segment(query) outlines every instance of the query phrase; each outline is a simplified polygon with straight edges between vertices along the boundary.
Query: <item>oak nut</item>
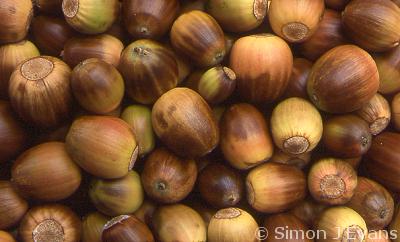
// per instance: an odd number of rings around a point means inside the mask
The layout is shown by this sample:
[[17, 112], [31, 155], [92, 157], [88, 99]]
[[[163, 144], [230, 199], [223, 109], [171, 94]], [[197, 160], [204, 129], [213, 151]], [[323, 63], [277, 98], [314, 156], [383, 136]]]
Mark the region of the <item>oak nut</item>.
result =
[[399, 132], [400, 130], [400, 93], [393, 98], [392, 103], [392, 108], [393, 122], [395, 127]]
[[373, 135], [376, 135], [382, 132], [389, 125], [391, 118], [391, 113], [390, 106], [387, 100], [381, 95], [378, 92], [369, 102], [355, 113], [369, 124], [370, 133]]
[[[280, 214], [272, 215], [266, 218], [263, 225], [268, 232], [268, 236], [264, 242], [276, 242], [284, 240], [294, 242], [311, 242], [315, 240], [311, 239], [307, 233], [309, 230], [308, 226], [297, 217], [289, 213], [282, 213]], [[291, 231], [297, 231], [297, 235], [296, 235]]]
[[4, 20], [0, 23], [0, 44], [16, 42], [23, 40], [27, 35], [33, 14], [33, 6], [31, 0], [20, 0], [16, 1], [12, 0], [5, 0], [1, 2], [0, 13], [0, 18]]
[[0, 213], [2, 214], [0, 218], [0, 229], [8, 229], [18, 224], [27, 211], [29, 207], [27, 201], [19, 195], [17, 191], [13, 186], [11, 182], [7, 181], [0, 181]]
[[141, 221], [133, 215], [122, 215], [115, 217], [107, 222], [103, 228], [102, 239], [103, 242], [154, 242], [154, 238], [152, 233], [150, 229]]
[[89, 214], [88, 214], [83, 218], [82, 223], [82, 232], [81, 241], [84, 242], [102, 242], [102, 233], [104, 225], [108, 222], [109, 218], [106, 216], [98, 212], [93, 212]]

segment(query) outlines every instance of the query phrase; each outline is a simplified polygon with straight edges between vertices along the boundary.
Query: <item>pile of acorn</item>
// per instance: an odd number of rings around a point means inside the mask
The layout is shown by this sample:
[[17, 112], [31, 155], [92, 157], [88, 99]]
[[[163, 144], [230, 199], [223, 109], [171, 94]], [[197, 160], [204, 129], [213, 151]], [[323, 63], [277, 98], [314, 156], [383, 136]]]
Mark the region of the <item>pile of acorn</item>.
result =
[[400, 242], [400, 212], [395, 209], [400, 200], [400, 41], [400, 0], [105, 0], [0, 0], [0, 158], [0, 242], [20, 241], [25, 242], [251, 242], [255, 241]]

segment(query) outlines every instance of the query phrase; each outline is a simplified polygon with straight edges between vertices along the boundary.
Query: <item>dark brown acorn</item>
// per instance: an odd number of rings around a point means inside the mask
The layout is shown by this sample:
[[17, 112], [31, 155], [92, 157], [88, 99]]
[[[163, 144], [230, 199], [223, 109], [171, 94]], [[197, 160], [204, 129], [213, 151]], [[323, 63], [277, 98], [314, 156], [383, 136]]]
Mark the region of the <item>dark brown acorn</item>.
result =
[[158, 148], [151, 153], [145, 162], [141, 177], [144, 189], [149, 197], [161, 203], [175, 203], [180, 201], [186, 197], [192, 190], [195, 184], [197, 176], [197, 170], [195, 161], [191, 159], [183, 159], [178, 157], [169, 151], [163, 148]]
[[317, 221], [317, 219], [327, 206], [323, 204], [319, 203], [315, 201], [311, 198], [309, 197], [304, 200], [291, 210], [290, 211], [292, 214], [302, 221], [307, 225], [312, 228], [314, 225], [315, 221]]
[[306, 59], [302, 58], [295, 58], [293, 61], [293, 67], [292, 71], [286, 90], [284, 94], [284, 97], [288, 98], [293, 97], [302, 97], [300, 98], [308, 99], [307, 88], [307, 79], [312, 67], [312, 63]]
[[37, 0], [33, 1], [34, 5], [38, 8], [40, 12], [46, 14], [55, 15], [62, 14], [62, 1], [64, 0]]
[[179, 0], [155, 0], [151, 1], [133, 0], [123, 0], [122, 8], [124, 24], [128, 32], [136, 39], [157, 39], [163, 36], [166, 32], [170, 30], [172, 24], [175, 19], [179, 9]]
[[[263, 224], [267, 231], [269, 231], [268, 236], [264, 242], [277, 242], [282, 241], [282, 235], [286, 232], [290, 235], [283, 238], [285, 242], [310, 242], [315, 241], [308, 237], [306, 233], [309, 229], [307, 225], [295, 216], [289, 213], [282, 213], [280, 214], [273, 215], [266, 218]], [[295, 234], [290, 231], [296, 231], [296, 234]]]
[[392, 0], [392, 1], [400, 7], [400, 0]]
[[315, 61], [326, 52], [335, 47], [347, 43], [342, 27], [341, 17], [340, 13], [329, 9], [326, 9], [323, 17], [316, 32], [307, 40], [300, 45], [300, 51], [304, 56], [310, 60]]
[[1, 2], [0, 13], [0, 19], [2, 19], [0, 26], [0, 44], [16, 42], [23, 40], [27, 35], [33, 14], [33, 6], [31, 0], [17, 0], [19, 1], [11, 0], [4, 0]]
[[27, 201], [20, 196], [14, 188], [11, 182], [7, 181], [0, 181], [0, 214], [1, 212], [0, 221], [0, 230], [9, 228], [17, 225], [27, 211], [29, 207]]
[[5, 242], [16, 242], [16, 241], [12, 235], [10, 233], [3, 231], [0, 230], [0, 241]]
[[380, 52], [386, 51], [398, 45], [400, 40], [400, 25], [398, 24], [400, 21], [400, 8], [390, 0], [352, 0], [346, 7], [342, 14], [342, 20], [344, 29], [347, 35], [361, 47], [369, 51]]
[[400, 45], [391, 50], [380, 54], [375, 54], [373, 57], [376, 63], [379, 72], [380, 84], [379, 88], [379, 92], [385, 95], [394, 94], [400, 91]]
[[140, 103], [145, 104], [152, 104], [163, 94], [177, 85], [179, 76], [178, 64], [172, 51], [160, 43], [146, 39], [133, 42], [123, 50], [118, 68], [125, 80], [127, 92], [131, 98]]
[[103, 228], [109, 219], [108, 217], [98, 212], [92, 212], [84, 217], [82, 221], [82, 232], [81, 241], [84, 242], [102, 242], [102, 238], [101, 240]]
[[369, 124], [370, 133], [373, 135], [376, 135], [382, 132], [389, 124], [391, 119], [391, 115], [390, 106], [387, 100], [381, 95], [378, 92], [369, 102], [355, 113]]
[[112, 219], [105, 224], [102, 235], [102, 241], [105, 242], [154, 242], [154, 238], [152, 233], [150, 229], [141, 221], [133, 215], [121, 215]]
[[396, 130], [400, 131], [400, 93], [393, 98], [392, 103], [392, 108], [393, 122], [396, 129]]
[[225, 45], [225, 40], [223, 31], [214, 18], [207, 14], [198, 10], [194, 10], [183, 14], [176, 19], [172, 26], [170, 35], [172, 46], [176, 50], [184, 55], [199, 66], [204, 67], [215, 66], [223, 60], [226, 52]]
[[284, 92], [288, 84], [292, 70], [293, 62], [293, 58], [291, 50], [284, 40], [274, 35], [268, 34], [262, 34], [243, 37], [237, 40], [233, 45], [230, 56], [230, 67], [235, 73], [237, 77], [237, 88], [238, 92], [243, 99], [250, 102], [260, 103], [271, 102], [280, 97]]
[[195, 92], [187, 88], [174, 88], [161, 96], [154, 105], [152, 111], [152, 122], [154, 130], [157, 135], [166, 146], [180, 156], [189, 157], [200, 157], [212, 151], [217, 145], [219, 141], [219, 132], [218, 125], [209, 106], [201, 96]]
[[141, 221], [149, 226], [151, 226], [153, 214], [157, 208], [157, 204], [154, 202], [148, 199], [145, 199], [140, 207], [134, 213], [135, 216]]
[[343, 10], [350, 0], [325, 0], [325, 3], [326, 7], [333, 9], [338, 11]]
[[363, 106], [371, 100], [378, 90], [379, 86], [379, 74], [375, 63], [371, 56], [365, 51], [354, 45], [343, 45], [334, 48], [327, 52], [316, 61], [309, 75], [307, 86], [309, 97], [317, 107], [324, 111], [332, 113], [342, 113], [355, 111]]
[[311, 160], [311, 152], [304, 153], [299, 155], [294, 155], [286, 153], [283, 151], [279, 149], [275, 149], [273, 155], [269, 161], [270, 162], [285, 164], [297, 167], [300, 169], [302, 169], [308, 165], [308, 164]]

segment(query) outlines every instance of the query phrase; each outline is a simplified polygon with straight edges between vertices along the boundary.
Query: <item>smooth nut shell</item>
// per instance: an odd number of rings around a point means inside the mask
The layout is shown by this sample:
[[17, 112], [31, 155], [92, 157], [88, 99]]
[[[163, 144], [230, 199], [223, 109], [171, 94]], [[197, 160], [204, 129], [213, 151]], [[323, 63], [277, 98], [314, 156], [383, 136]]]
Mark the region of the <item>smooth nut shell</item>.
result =
[[[11, 182], [5, 181], [0, 181], [0, 211], [1, 215], [0, 220], [0, 229], [7, 229], [14, 226], [18, 224], [29, 208], [26, 200], [20, 196], [14, 188]], [[0, 241], [2, 241], [1, 236], [0, 237]]]
[[263, 225], [269, 233], [268, 234], [268, 238], [264, 241], [269, 242], [277, 242], [283, 240], [278, 238], [282, 236], [281, 232], [283, 232], [281, 228], [285, 228], [285, 231], [298, 231], [299, 236], [288, 236], [284, 241], [291, 242], [310, 242], [314, 241], [306, 236], [301, 235], [306, 233], [309, 229], [306, 224], [305, 224], [299, 219], [295, 216], [289, 213], [280, 213], [282, 214], [273, 215], [266, 218]]
[[390, 94], [394, 94], [400, 91], [400, 45], [391, 50], [380, 54], [375, 54], [373, 57], [376, 63], [379, 73], [380, 84], [379, 88], [379, 92], [385, 95]]
[[102, 242], [154, 242], [154, 238], [151, 231], [146, 225], [133, 215], [121, 215], [110, 220], [104, 227], [102, 237]]
[[387, 100], [381, 95], [378, 92], [369, 102], [355, 113], [369, 124], [370, 133], [373, 135], [376, 135], [382, 132], [389, 125], [391, 118], [391, 113], [390, 106]]
[[3, 20], [0, 25], [0, 44], [16, 42], [23, 40], [27, 35], [33, 14], [33, 6], [31, 0], [20, 0], [16, 1], [12, 0], [5, 0], [1, 2], [0, 14], [0, 18]]
[[0, 231], [0, 240], [3, 242], [16, 242], [16, 241], [13, 236], [9, 233], [4, 231]]
[[104, 225], [106, 224], [109, 219], [108, 217], [98, 212], [92, 212], [84, 217], [82, 221], [82, 232], [81, 241], [84, 242], [102, 242], [101, 238]]
[[284, 95], [284, 97], [288, 98], [293, 97], [299, 97], [304, 99], [308, 99], [307, 88], [307, 84], [308, 76], [311, 70], [313, 64], [309, 61], [307, 59], [301, 58], [295, 58], [293, 61], [293, 66], [291, 75], [286, 89]]
[[392, 103], [392, 108], [393, 122], [395, 127], [399, 132], [400, 130], [400, 93], [393, 98]]

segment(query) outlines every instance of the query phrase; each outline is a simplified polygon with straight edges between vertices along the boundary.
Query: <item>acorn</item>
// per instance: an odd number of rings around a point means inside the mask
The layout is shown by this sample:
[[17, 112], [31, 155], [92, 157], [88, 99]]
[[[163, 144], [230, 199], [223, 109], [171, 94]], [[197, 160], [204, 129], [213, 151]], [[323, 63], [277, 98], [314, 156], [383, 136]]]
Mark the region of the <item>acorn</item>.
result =
[[265, 241], [268, 242], [277, 242], [283, 240], [289, 242], [310, 242], [315, 241], [307, 235], [307, 231], [309, 230], [308, 226], [297, 217], [289, 213], [282, 213], [267, 217], [264, 222], [263, 227], [269, 232], [267, 237]]
[[136, 41], [131, 44], [124, 49], [121, 55], [121, 59], [118, 68], [124, 78], [128, 95], [137, 102], [144, 104], [152, 104], [163, 94], [177, 85], [179, 76], [178, 64], [177, 63], [173, 52], [160, 43], [151, 40], [145, 39]]
[[109, 218], [106, 216], [98, 212], [92, 212], [84, 217], [82, 221], [82, 230], [81, 241], [84, 242], [102, 242], [101, 236], [102, 236], [103, 229], [104, 225], [108, 222]]
[[119, 106], [124, 95], [124, 81], [121, 75], [114, 66], [106, 62], [96, 58], [90, 58], [92, 59], [87, 59], [76, 66], [73, 70], [71, 76], [71, 88], [74, 96], [82, 107], [91, 112], [98, 114], [105, 114], [114, 110]]
[[400, 91], [400, 45], [388, 51], [383, 53], [373, 55], [373, 57], [376, 63], [379, 73], [380, 84], [379, 88], [379, 92], [383, 94], [383, 95], [394, 94]]
[[130, 171], [127, 175], [121, 178], [109, 180], [101, 179], [96, 178], [92, 179], [89, 189], [89, 195], [92, 202], [98, 210], [104, 214], [111, 216], [115, 216], [123, 214], [130, 214], [136, 211], [141, 205], [143, 201], [144, 194], [139, 174], [134, 171]]
[[[343, 10], [350, 0], [325, 0], [325, 3], [326, 7], [329, 8], [339, 11], [339, 10]], [[328, 10], [327, 8], [326, 11], [325, 13], [327, 13], [327, 9]]]
[[33, 6], [31, 0], [17, 0], [19, 1], [11, 0], [3, 0], [1, 4], [0, 13], [0, 19], [5, 20], [0, 23], [0, 44], [4, 44], [8, 43], [17, 42], [23, 40], [27, 35], [33, 14]]
[[237, 77], [237, 90], [240, 96], [246, 101], [257, 103], [262, 103], [271, 102], [279, 98], [284, 92], [288, 84], [292, 69], [293, 63], [293, 58], [291, 50], [284, 40], [274, 35], [268, 34], [261, 34], [243, 37], [237, 40], [233, 45], [230, 56], [230, 67], [235, 73]]
[[64, 0], [37, 0], [33, 1], [34, 4], [38, 9], [41, 13], [53, 15], [57, 15], [62, 13], [62, 1]]
[[218, 210], [213, 207], [210, 206], [202, 200], [198, 199], [192, 199], [189, 204], [189, 206], [197, 212], [199, 213], [199, 214], [203, 219], [205, 223], [206, 228], [208, 228], [209, 224], [209, 223], [214, 215], [215, 214], [216, 214]]
[[66, 138], [66, 148], [73, 160], [87, 172], [97, 177], [107, 179], [120, 178], [126, 175], [133, 167], [138, 155], [138, 148], [134, 133], [127, 123], [118, 118], [105, 116], [84, 116], [74, 121], [70, 129]]
[[226, 52], [224, 34], [221, 28], [213, 17], [201, 11], [195, 10], [183, 14], [178, 17], [173, 24], [171, 29], [170, 36], [171, 43], [175, 50], [182, 54], [199, 66], [204, 67], [215, 66], [223, 60]]
[[5, 242], [16, 242], [16, 241], [12, 235], [10, 233], [3, 231], [0, 230], [0, 241]]
[[14, 109], [22, 119], [32, 125], [45, 128], [54, 127], [60, 124], [67, 119], [71, 111], [72, 101], [72, 96], [70, 88], [70, 79], [71, 69], [62, 61], [57, 58], [49, 56], [37, 56], [29, 59], [20, 63], [16, 68], [10, 78], [9, 89], [9, 94], [11, 103]]
[[400, 0], [392, 0], [394, 3], [400, 7]]
[[303, 42], [315, 33], [322, 18], [325, 10], [323, 0], [281, 0], [279, 1], [270, 1], [268, 11], [269, 22], [272, 28], [275, 33], [289, 42], [296, 43]]
[[102, 235], [102, 241], [105, 242], [154, 242], [154, 238], [152, 233], [150, 229], [146, 225], [133, 215], [121, 215], [116, 217], [115, 217], [107, 222], [104, 227]]
[[18, 231], [20, 239], [24, 242], [53, 241], [75, 242], [80, 240], [81, 230], [81, 221], [71, 209], [65, 206], [57, 204], [51, 205], [43, 205], [34, 207], [30, 209], [21, 222]]
[[189, 12], [195, 10], [203, 11], [204, 12], [206, 11], [205, 7], [206, 3], [207, 0], [190, 0], [188, 1], [182, 1], [182, 2], [179, 13], [181, 14]]
[[261, 112], [255, 107], [249, 104], [243, 103], [238, 104], [234, 104], [225, 111], [220, 122], [221, 134], [221, 149], [225, 157], [234, 168], [241, 169], [248, 169], [266, 161], [273, 155], [273, 145], [267, 123]]
[[330, 9], [326, 9], [323, 17], [317, 29], [313, 35], [309, 39], [304, 42], [300, 44], [299, 49], [303, 56], [312, 61], [316, 60], [325, 53], [331, 49], [338, 46], [346, 43], [347, 41], [342, 28], [341, 16], [339, 12], [334, 11]]
[[151, 1], [131, 0], [123, 0], [122, 8], [124, 24], [125, 24], [126, 28], [130, 35], [136, 39], [157, 39], [165, 35], [167, 31], [169, 31], [178, 13], [179, 7], [179, 0], [155, 0]]
[[97, 58], [102, 60], [116, 67], [117, 67], [120, 61], [120, 56], [122, 51], [124, 47], [122, 42], [118, 39], [113, 36], [106, 34], [100, 34], [102, 35], [89, 36], [72, 38], [67, 41], [64, 46], [63, 56], [63, 60], [72, 68], [79, 64], [80, 62], [90, 58]]
[[151, 110], [149, 107], [142, 105], [130, 105], [124, 109], [121, 115], [121, 119], [128, 123], [134, 131], [136, 139], [138, 143], [139, 149], [139, 156], [143, 157], [149, 153], [154, 149], [155, 145], [155, 135], [152, 127], [151, 116]]
[[395, 127], [399, 132], [400, 130], [400, 93], [393, 98], [392, 103], [392, 108], [393, 122]]
[[[26, 200], [20, 196], [9, 181], [0, 181], [0, 214], [1, 212], [0, 221], [0, 229], [7, 229], [17, 225], [29, 208]], [[2, 240], [0, 235], [0, 242]]]
[[272, 162], [278, 163], [285, 164], [297, 167], [297, 168], [302, 169], [308, 165], [311, 160], [311, 153], [313, 152], [303, 153], [299, 155], [294, 155], [286, 153], [279, 149], [276, 149], [273, 154], [273, 155], [269, 161]]
[[288, 98], [293, 97], [299, 97], [304, 99], [308, 99], [307, 88], [307, 81], [309, 73], [310, 72], [312, 67], [312, 63], [306, 59], [302, 58], [295, 58], [293, 61], [293, 66], [291, 75], [286, 89], [284, 93], [284, 97]]
[[262, 24], [267, 12], [268, 3], [264, 0], [248, 0], [230, 1], [208, 0], [206, 6], [206, 11], [215, 18], [224, 30], [230, 32], [244, 32], [249, 31], [257, 27]]
[[358, 45], [364, 49], [376, 52], [384, 52], [398, 45], [400, 40], [400, 27], [398, 24], [400, 21], [400, 8], [390, 0], [354, 0], [347, 4], [342, 14], [342, 23], [347, 35]]
[[186, 197], [192, 190], [195, 184], [197, 176], [197, 169], [195, 161], [191, 159], [185, 159], [178, 157], [166, 149], [164, 148], [158, 148], [152, 152], [146, 160], [144, 166], [141, 176], [142, 183], [147, 195], [151, 198], [162, 203], [175, 203], [180, 201]]
[[143, 203], [142, 204], [134, 213], [135, 216], [141, 221], [149, 226], [151, 226], [153, 215], [155, 211], [157, 208], [157, 204], [148, 199], [144, 199]]
[[320, 215], [327, 207], [326, 205], [317, 202], [310, 198], [307, 198], [301, 202], [293, 208], [293, 209], [289, 212], [295, 216], [305, 224], [310, 227], [312, 228], [314, 225], [314, 223]]
[[307, 86], [309, 96], [313, 103], [321, 110], [332, 113], [342, 113], [354, 111], [362, 107], [371, 100], [378, 90], [379, 86], [379, 76], [375, 62], [367, 52], [354, 45], [343, 45], [334, 48], [328, 51], [316, 61], [309, 75]]
[[105, 1], [99, 0], [63, 0], [62, 5], [62, 10], [65, 18], [69, 25], [79, 32], [86, 34], [97, 34], [105, 32], [113, 23], [118, 17], [120, 8], [120, 4], [118, 0], [109, 0]]
[[35, 45], [31, 42], [27, 40], [23, 40], [23, 41], [16, 43], [7, 44], [0, 46], [0, 97], [3, 99], [8, 99], [8, 92], [9, 80], [12, 73], [17, 66], [22, 62], [33, 57], [39, 56], [40, 54], [38, 50]]
[[364, 242], [368, 235], [368, 232], [366, 224], [362, 217], [356, 212], [350, 208], [342, 206], [337, 207], [333, 207], [325, 210], [322, 214], [316, 224], [315, 230], [319, 231], [323, 231], [322, 234], [319, 234], [319, 238], [315, 241], [336, 242]]
[[215, 163], [211, 163], [204, 168], [200, 173], [197, 181], [200, 193], [202, 198], [211, 205], [218, 208], [222, 208], [235, 206], [238, 202], [242, 199], [244, 191], [244, 186], [242, 178], [239, 173], [235, 170], [227, 166], [221, 164]]
[[393, 199], [391, 195], [384, 187], [372, 180], [364, 177], [358, 177], [358, 184], [355, 190], [354, 195], [347, 205], [361, 215], [365, 221], [369, 230], [377, 230], [385, 228], [391, 221], [393, 216], [394, 207], [394, 203]]
[[158, 241], [207, 241], [207, 229], [202, 218], [196, 211], [186, 205], [178, 204], [173, 205], [165, 205], [158, 208], [155, 213], [153, 217], [153, 232]]
[[64, 143], [58, 142], [48, 142], [33, 147], [21, 154], [14, 163], [11, 171], [12, 175], [11, 180], [13, 184], [22, 195], [29, 198], [45, 201], [58, 201], [66, 198], [73, 194], [79, 187], [81, 183], [82, 177], [80, 169], [70, 157], [67, 153]]
[[324, 145], [333, 155], [337, 157], [348, 158], [353, 158], [361, 156], [367, 152], [370, 148], [372, 139], [368, 123], [359, 117], [355, 115], [351, 114], [343, 115], [334, 116], [330, 118], [324, 123], [323, 134], [322, 140]]
[[256, 242], [261, 240], [257, 237], [258, 233], [258, 225], [254, 218], [247, 212], [241, 209], [233, 207], [221, 209], [213, 216], [208, 227], [208, 241], [213, 242], [227, 241], [234, 242], [240, 242], [244, 241], [249, 242]]
[[394, 220], [392, 220], [388, 229], [391, 233], [390, 235], [392, 235], [392, 231], [396, 233], [396, 237], [392, 238], [391, 237], [391, 241], [395, 242], [399, 242], [400, 240], [400, 238], [398, 236], [398, 232], [400, 228], [400, 210], [397, 208], [399, 208], [398, 205], [394, 214], [393, 219]]
[[381, 95], [378, 92], [369, 102], [355, 113], [369, 124], [370, 133], [375, 136], [385, 130], [389, 123], [391, 118], [390, 106], [387, 100]]
[[375, 137], [372, 142], [372, 145], [365, 158], [365, 166], [371, 177], [376, 181], [383, 185], [387, 188], [395, 192], [400, 192], [400, 181], [398, 178], [400, 175], [400, 149], [397, 147], [400, 143], [400, 134], [396, 133], [388, 132], [383, 132]]
[[[64, 19], [40, 15], [33, 18], [32, 25], [32, 36], [35, 43], [42, 52], [49, 55], [56, 56], [60, 56], [64, 48], [65, 43], [71, 38], [77, 35], [75, 31], [70, 27]], [[55, 0], [50, 2], [56, 2]]]
[[390, 232], [392, 232], [393, 231], [380, 230], [374, 231], [372, 230], [371, 232], [370, 230], [366, 239], [366, 242], [391, 242], [392, 240], [390, 238], [391, 237]]
[[28, 136], [27, 132], [20, 122], [16, 117], [9, 103], [5, 101], [0, 101], [0, 144], [1, 142], [0, 151], [0, 164], [8, 161], [14, 158], [27, 146], [28, 140]]
[[155, 133], [166, 146], [178, 155], [186, 157], [200, 157], [212, 151], [217, 145], [219, 141], [219, 132], [218, 125], [214, 117], [210, 108], [204, 99], [197, 93], [187, 88], [174, 88], [161, 96], [154, 105], [152, 111], [152, 122]]
[[357, 185], [357, 173], [349, 164], [342, 160], [331, 158], [324, 158], [313, 164], [308, 175], [308, 188], [312, 197], [317, 201], [329, 205], [340, 205], [349, 202], [355, 192]]
[[275, 145], [288, 154], [297, 155], [312, 151], [317, 145], [321, 139], [323, 128], [322, 119], [317, 109], [309, 102], [301, 98], [294, 97], [285, 100], [279, 103], [274, 109], [271, 118], [271, 130]]
[[255, 209], [260, 212], [267, 213], [276, 213], [284, 211], [294, 207], [296, 204], [304, 199], [306, 195], [306, 179], [304, 174], [302, 171], [295, 167], [287, 165], [275, 163], [265, 163], [251, 170], [247, 176], [246, 181], [247, 199], [249, 204]]

